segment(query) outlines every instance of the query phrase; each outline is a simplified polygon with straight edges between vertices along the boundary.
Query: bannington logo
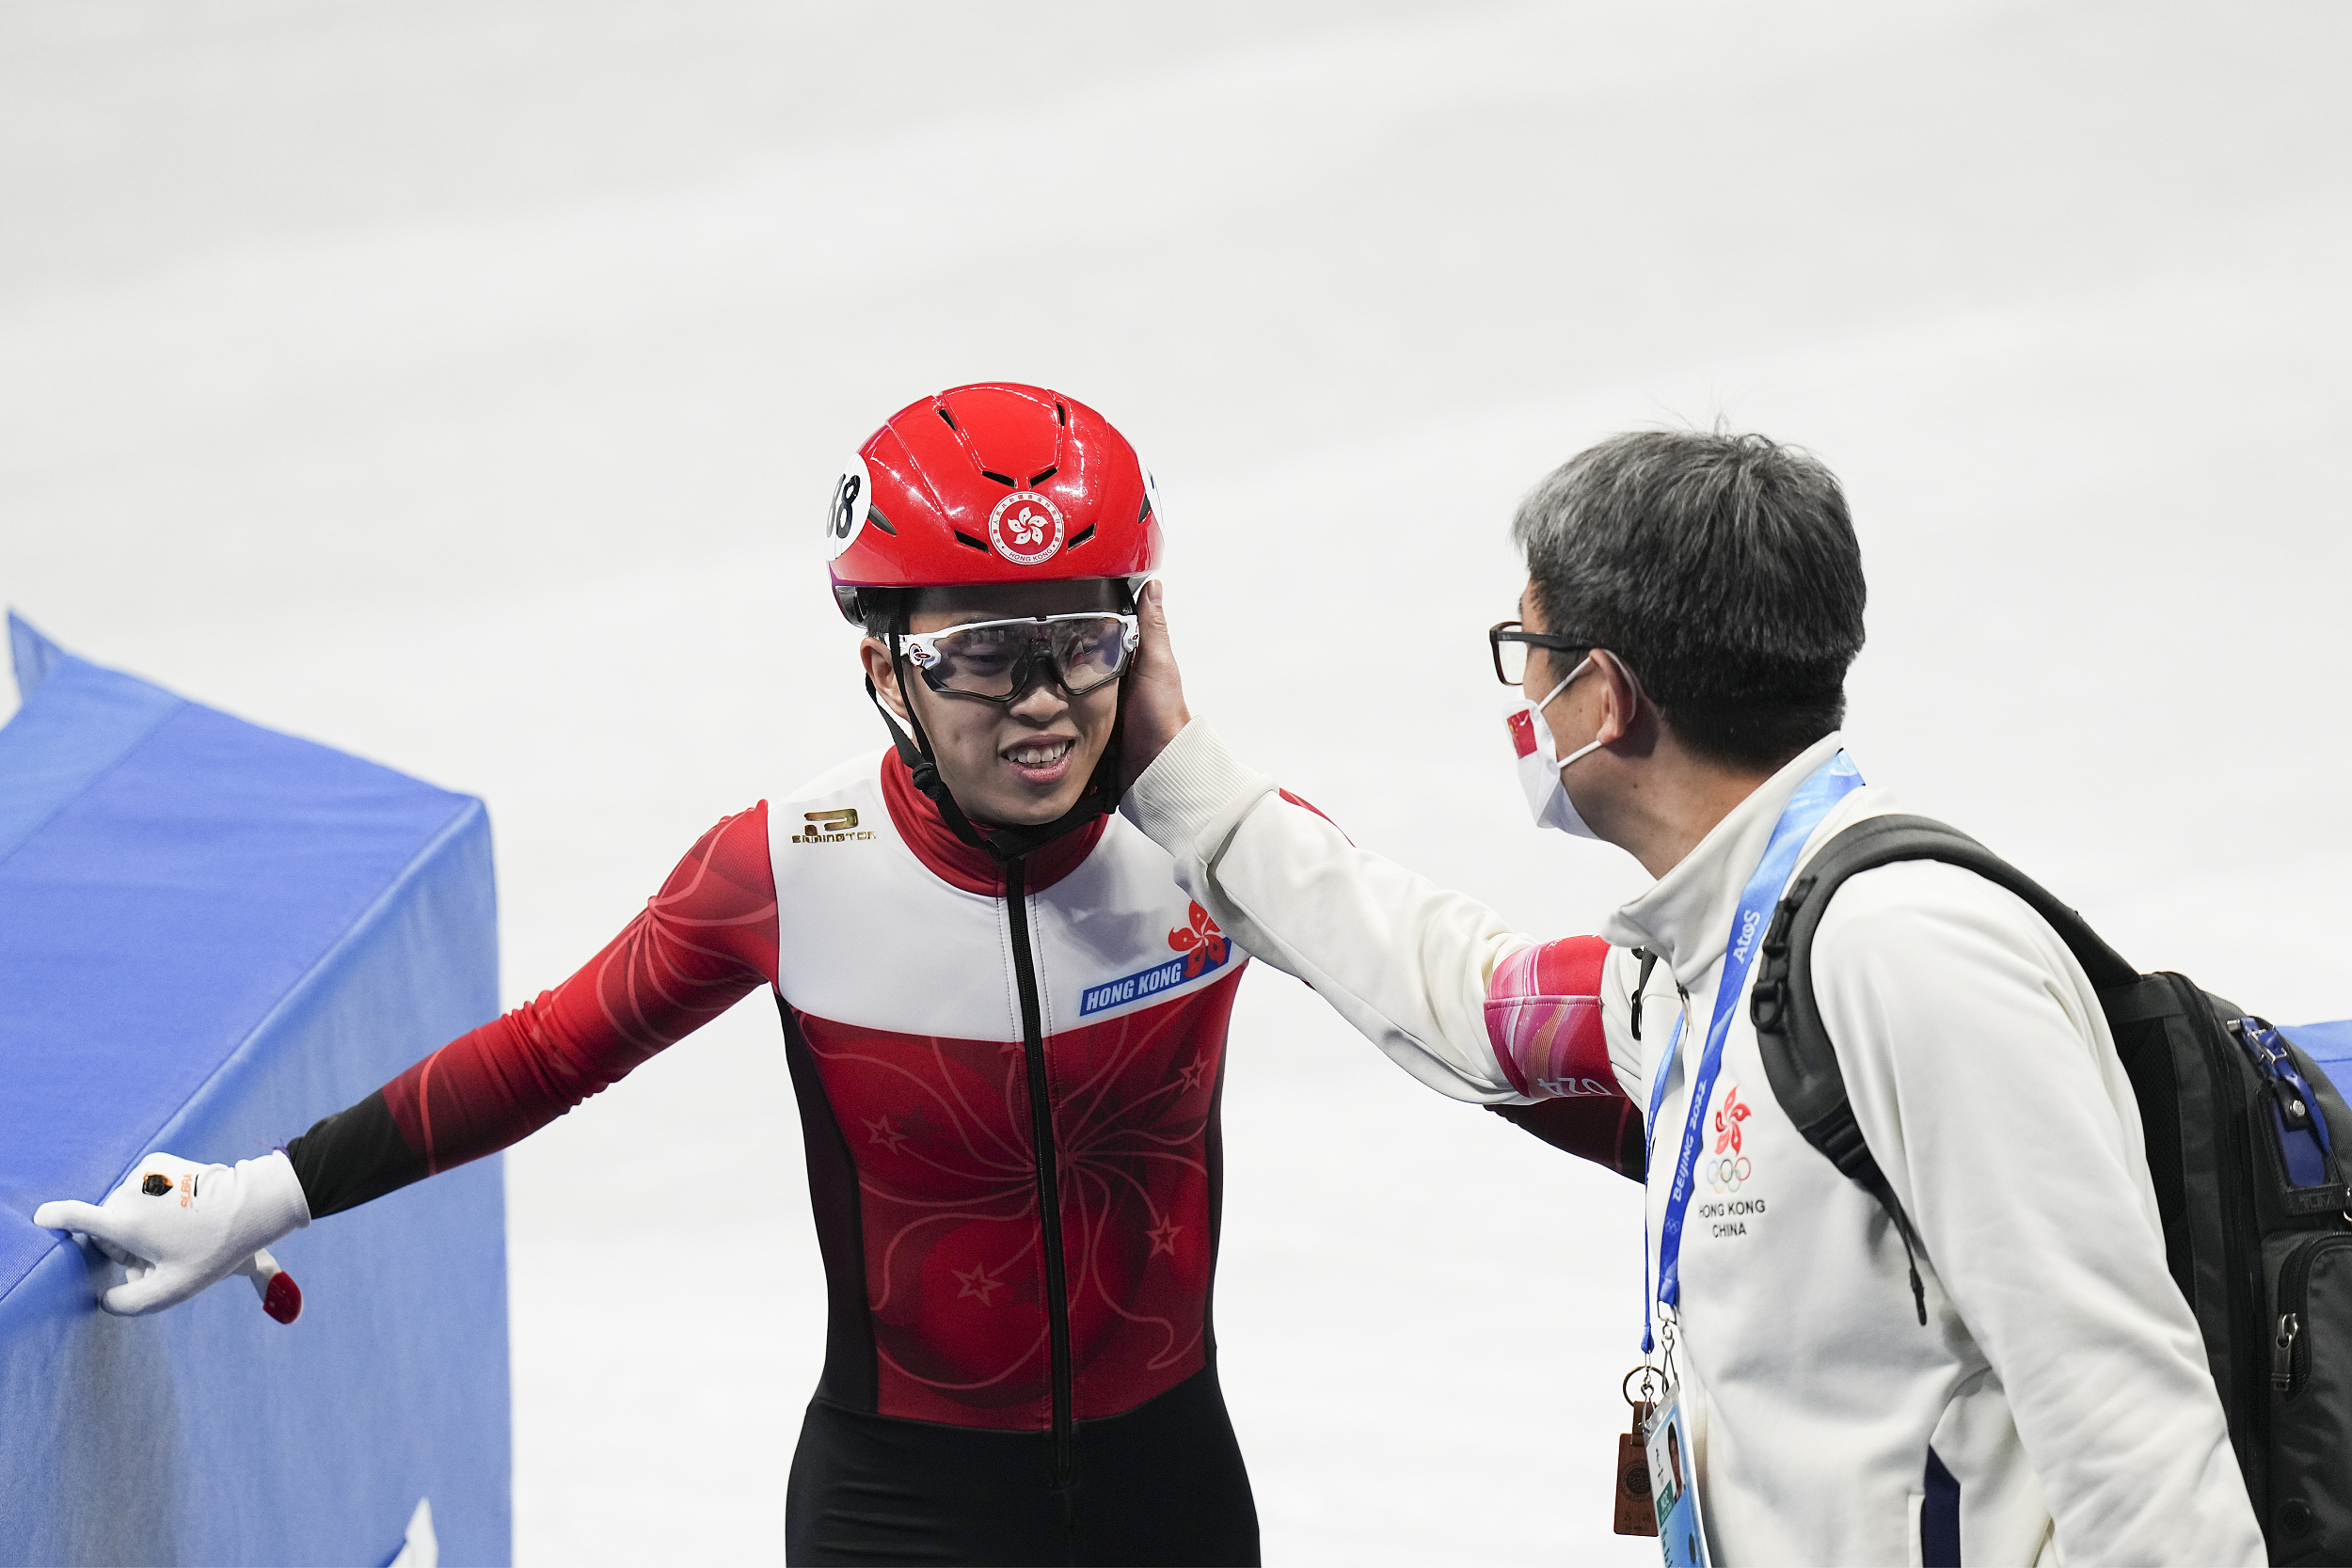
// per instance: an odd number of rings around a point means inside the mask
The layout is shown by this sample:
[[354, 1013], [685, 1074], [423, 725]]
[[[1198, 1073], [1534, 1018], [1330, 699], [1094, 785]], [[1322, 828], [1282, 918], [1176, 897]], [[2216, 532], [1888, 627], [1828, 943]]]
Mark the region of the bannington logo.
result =
[[859, 816], [853, 807], [803, 814], [807, 825], [803, 832], [789, 838], [788, 842], [794, 844], [834, 844], [874, 838], [873, 831], [858, 831]]

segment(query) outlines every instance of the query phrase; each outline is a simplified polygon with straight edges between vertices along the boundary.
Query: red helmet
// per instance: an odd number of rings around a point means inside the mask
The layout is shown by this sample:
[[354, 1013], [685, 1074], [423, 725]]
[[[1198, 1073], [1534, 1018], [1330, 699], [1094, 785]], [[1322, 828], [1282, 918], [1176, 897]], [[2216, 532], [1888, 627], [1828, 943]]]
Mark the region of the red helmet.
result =
[[834, 489], [825, 523], [835, 602], [852, 624], [864, 619], [860, 590], [1118, 578], [1135, 585], [1159, 566], [1162, 546], [1152, 484], [1131, 446], [1104, 418], [1080, 403], [1046, 389], [1009, 382], [957, 387], [902, 408], [862, 445]]

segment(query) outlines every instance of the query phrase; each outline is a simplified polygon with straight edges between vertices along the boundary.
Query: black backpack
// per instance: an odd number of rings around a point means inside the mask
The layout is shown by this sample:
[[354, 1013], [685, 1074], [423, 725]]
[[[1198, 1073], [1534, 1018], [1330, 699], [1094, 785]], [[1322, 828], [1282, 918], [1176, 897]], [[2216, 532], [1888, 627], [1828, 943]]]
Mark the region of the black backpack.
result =
[[[1768, 1077], [1780, 1104], [1816, 1148], [1883, 1204], [1910, 1254], [1918, 1236], [1864, 1142], [1812, 990], [1809, 946], [1832, 895], [1849, 876], [1893, 862], [1928, 859], [1962, 866], [2023, 897], [2071, 948], [2095, 988], [2138, 1103], [2171, 1274], [2198, 1319], [2240, 1465], [2275, 1564], [2352, 1563], [2352, 1227], [2344, 1175], [2352, 1161], [2352, 1114], [2311, 1058], [2268, 1025], [2176, 974], [2139, 974], [2064, 904], [1973, 839], [1930, 818], [1894, 816], [1865, 819], [1833, 837], [1788, 887], [1765, 939], [1750, 1007]], [[1919, 1319], [1926, 1320], [1915, 1260], [1910, 1275]]]

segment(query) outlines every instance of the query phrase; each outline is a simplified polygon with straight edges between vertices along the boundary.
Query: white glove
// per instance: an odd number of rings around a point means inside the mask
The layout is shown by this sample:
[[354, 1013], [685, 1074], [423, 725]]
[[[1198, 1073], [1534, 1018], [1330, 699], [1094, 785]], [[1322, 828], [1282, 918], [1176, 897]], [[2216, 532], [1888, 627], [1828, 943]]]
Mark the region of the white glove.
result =
[[230, 1165], [200, 1165], [161, 1151], [149, 1154], [99, 1206], [70, 1200], [45, 1202], [35, 1211], [32, 1221], [39, 1227], [86, 1233], [103, 1254], [127, 1267], [128, 1280], [102, 1291], [99, 1304], [109, 1313], [135, 1317], [174, 1306], [234, 1272], [250, 1275], [270, 1316], [290, 1323], [300, 1309], [300, 1291], [263, 1248], [311, 1220], [300, 1181], [283, 1151]]

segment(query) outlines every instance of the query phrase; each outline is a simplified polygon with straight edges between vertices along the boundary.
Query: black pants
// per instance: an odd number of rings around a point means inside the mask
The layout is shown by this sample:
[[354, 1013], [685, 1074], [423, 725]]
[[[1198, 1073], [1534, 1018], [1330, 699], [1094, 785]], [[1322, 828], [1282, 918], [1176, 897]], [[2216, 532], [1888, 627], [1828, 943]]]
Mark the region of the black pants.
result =
[[1260, 1561], [1258, 1526], [1249, 1481], [1212, 1365], [1130, 1413], [1075, 1425], [1073, 1474], [1066, 1487], [1053, 1484], [1049, 1433], [961, 1428], [863, 1414], [813, 1400], [791, 1467], [787, 1510], [787, 1560], [794, 1565], [891, 1563], [1254, 1565]]

